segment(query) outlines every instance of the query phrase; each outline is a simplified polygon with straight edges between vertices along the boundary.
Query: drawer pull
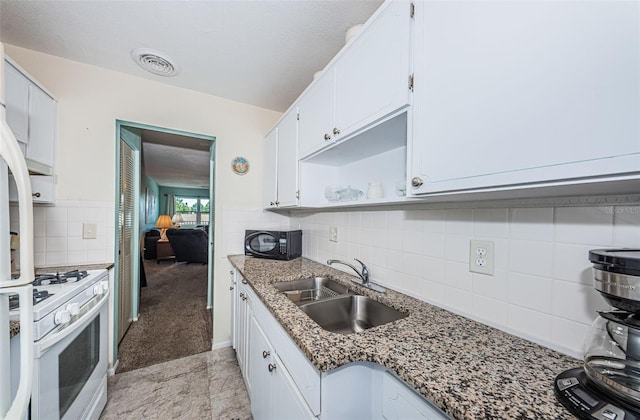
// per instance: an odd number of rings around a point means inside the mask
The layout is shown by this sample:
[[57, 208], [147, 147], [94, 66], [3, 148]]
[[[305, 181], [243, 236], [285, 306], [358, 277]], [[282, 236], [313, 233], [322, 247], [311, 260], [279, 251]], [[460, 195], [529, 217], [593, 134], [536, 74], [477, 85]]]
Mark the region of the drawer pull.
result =
[[276, 368], [276, 365], [274, 364], [269, 364], [268, 367], [269, 372], [273, 372]]
[[333, 129], [333, 134], [336, 135], [340, 134], [340, 129], [336, 127], [336, 128]]
[[234, 288], [235, 287], [231, 286], [230, 285], [229, 290], [234, 290]]
[[37, 192], [33, 193], [32, 192], [32, 196], [37, 198], [41, 197], [41, 193]]
[[331, 139], [331, 135], [327, 133], [324, 136], [324, 140], [326, 141]]
[[263, 351], [262, 354], [263, 358], [267, 358], [270, 354], [270, 352], [268, 351]]

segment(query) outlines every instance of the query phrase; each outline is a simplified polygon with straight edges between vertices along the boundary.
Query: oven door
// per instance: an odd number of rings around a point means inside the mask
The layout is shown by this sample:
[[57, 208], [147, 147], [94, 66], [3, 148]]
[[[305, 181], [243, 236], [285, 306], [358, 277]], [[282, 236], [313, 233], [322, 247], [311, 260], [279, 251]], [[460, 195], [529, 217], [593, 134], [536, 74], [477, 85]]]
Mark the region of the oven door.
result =
[[108, 293], [93, 305], [89, 304], [83, 307], [77, 319], [65, 328], [53, 331], [35, 344], [35, 364], [31, 410], [32, 418], [39, 419], [98, 419], [106, 403], [107, 395], [107, 343]]

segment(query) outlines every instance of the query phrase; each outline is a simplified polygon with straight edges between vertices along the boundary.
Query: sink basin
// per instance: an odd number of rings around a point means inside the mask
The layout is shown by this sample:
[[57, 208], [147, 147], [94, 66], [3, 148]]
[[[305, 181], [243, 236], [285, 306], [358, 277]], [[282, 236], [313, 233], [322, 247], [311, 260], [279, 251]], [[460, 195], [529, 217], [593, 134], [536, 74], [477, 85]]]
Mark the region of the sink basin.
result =
[[313, 277], [290, 281], [274, 283], [275, 288], [286, 295], [291, 300], [298, 305], [333, 297], [353, 293], [349, 288], [325, 277]]
[[327, 331], [344, 334], [348, 334], [362, 331], [377, 326], [392, 322], [409, 316], [403, 313], [365, 296], [355, 295], [348, 296], [342, 296], [321, 301], [313, 302], [301, 305], [300, 309], [304, 311], [307, 315]]

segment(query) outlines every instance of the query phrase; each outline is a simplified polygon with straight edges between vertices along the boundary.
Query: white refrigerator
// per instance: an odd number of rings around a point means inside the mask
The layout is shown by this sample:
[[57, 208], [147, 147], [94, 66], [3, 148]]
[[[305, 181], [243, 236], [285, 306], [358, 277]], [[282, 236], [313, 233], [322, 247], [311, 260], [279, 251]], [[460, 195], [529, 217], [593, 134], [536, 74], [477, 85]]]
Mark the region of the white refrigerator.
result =
[[[0, 419], [12, 420], [25, 418], [30, 400], [33, 372], [33, 323], [32, 282], [34, 278], [33, 247], [33, 218], [32, 191], [27, 166], [17, 141], [6, 121], [4, 45], [0, 42]], [[12, 279], [10, 265], [9, 184], [9, 172], [13, 177], [16, 183], [18, 194], [19, 235], [20, 239], [19, 254], [20, 276]], [[18, 384], [11, 382], [11, 360], [18, 359], [10, 351], [9, 324], [9, 298], [10, 294], [18, 294], [20, 309], [20, 372]]]

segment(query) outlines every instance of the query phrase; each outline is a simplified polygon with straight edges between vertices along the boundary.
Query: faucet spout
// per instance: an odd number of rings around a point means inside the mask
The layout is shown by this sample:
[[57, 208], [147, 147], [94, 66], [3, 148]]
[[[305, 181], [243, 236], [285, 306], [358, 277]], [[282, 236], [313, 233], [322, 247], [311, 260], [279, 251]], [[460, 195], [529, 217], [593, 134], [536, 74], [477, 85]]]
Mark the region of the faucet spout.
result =
[[363, 269], [360, 270], [353, 265], [347, 262], [335, 259], [329, 259], [327, 262], [328, 265], [337, 264], [341, 264], [350, 267], [361, 279], [364, 286], [369, 286], [369, 272], [367, 266], [363, 262], [359, 260], [354, 258], [354, 260], [358, 261], [361, 265]]

